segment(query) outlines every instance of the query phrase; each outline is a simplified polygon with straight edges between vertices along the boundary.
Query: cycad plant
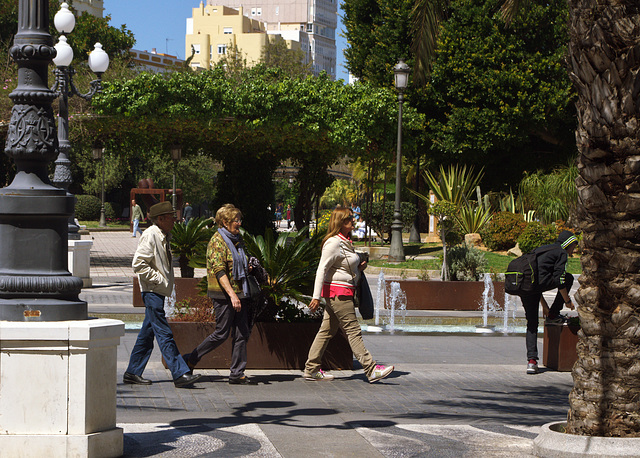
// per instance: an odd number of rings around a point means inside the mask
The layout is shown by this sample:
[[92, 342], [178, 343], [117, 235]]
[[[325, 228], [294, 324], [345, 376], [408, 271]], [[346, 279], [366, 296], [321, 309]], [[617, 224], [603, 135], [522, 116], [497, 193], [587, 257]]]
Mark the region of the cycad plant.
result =
[[321, 252], [321, 236], [317, 235], [309, 238], [309, 229], [305, 227], [295, 235], [284, 231], [276, 236], [271, 228], [266, 228], [264, 236], [254, 236], [243, 231], [243, 237], [248, 254], [256, 257], [269, 276], [266, 284], [261, 285], [267, 301], [267, 306], [256, 316], [256, 321], [299, 320], [304, 316], [295, 304], [296, 301], [303, 301], [311, 295], [315, 276]]
[[170, 244], [173, 255], [179, 257], [179, 262], [181, 277], [186, 278], [194, 278], [194, 268], [189, 261], [196, 256], [206, 252], [206, 247], [215, 230], [211, 226], [213, 221], [208, 218], [201, 218], [197, 217], [190, 220], [188, 224], [183, 222], [176, 223], [173, 228]]

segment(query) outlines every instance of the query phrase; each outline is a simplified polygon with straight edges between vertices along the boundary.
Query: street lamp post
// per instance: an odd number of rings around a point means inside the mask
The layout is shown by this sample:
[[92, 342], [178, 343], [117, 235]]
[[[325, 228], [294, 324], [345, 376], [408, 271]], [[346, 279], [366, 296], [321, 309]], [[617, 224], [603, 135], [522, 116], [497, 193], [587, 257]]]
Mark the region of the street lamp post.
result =
[[395, 196], [394, 219], [391, 228], [392, 232], [391, 239], [391, 243], [388, 257], [389, 261], [396, 262], [401, 262], [405, 260], [402, 238], [402, 229], [403, 227], [401, 209], [401, 191], [402, 137], [402, 107], [404, 99], [404, 92], [408, 84], [408, 80], [410, 68], [401, 58], [394, 68], [395, 86], [398, 93], [398, 102], [399, 106], [398, 121], [397, 153], [396, 158], [396, 177]]
[[[72, 181], [69, 156], [71, 145], [69, 141], [69, 125], [68, 98], [76, 95], [88, 101], [97, 93], [102, 91], [102, 74], [107, 70], [109, 63], [109, 58], [100, 43], [96, 43], [94, 49], [90, 54], [88, 60], [90, 68], [96, 74], [97, 79], [91, 82], [89, 92], [83, 94], [78, 91], [73, 82], [75, 71], [71, 65], [74, 55], [65, 35], [61, 35], [55, 47], [57, 54], [53, 61], [57, 68], [54, 71], [56, 78], [52, 91], [56, 93], [59, 99], [58, 132], [59, 155], [55, 162], [55, 168], [53, 181], [54, 185], [67, 191]], [[58, 32], [64, 34], [71, 33], [75, 26], [75, 17], [68, 8], [68, 3], [62, 3], [61, 8], [54, 17], [54, 24]], [[79, 239], [78, 232], [78, 227], [75, 223], [75, 215], [72, 214], [69, 221], [69, 239]]]
[[173, 211], [176, 212], [177, 205], [176, 200], [176, 170], [178, 162], [181, 160], [182, 150], [180, 145], [173, 145], [170, 150], [171, 157], [173, 161], [173, 182], [172, 203]]
[[92, 157], [97, 160], [101, 158], [102, 166], [101, 195], [101, 207], [100, 214], [99, 227], [107, 227], [106, 223], [105, 210], [105, 175], [104, 152], [104, 148], [97, 146], [92, 149]]

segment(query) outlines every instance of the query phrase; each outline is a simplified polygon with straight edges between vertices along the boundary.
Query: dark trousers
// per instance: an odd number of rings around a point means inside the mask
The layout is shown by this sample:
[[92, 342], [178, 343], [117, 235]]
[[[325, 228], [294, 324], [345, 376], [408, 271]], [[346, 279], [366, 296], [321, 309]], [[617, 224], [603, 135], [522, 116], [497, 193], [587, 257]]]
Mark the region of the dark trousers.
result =
[[174, 380], [187, 373], [189, 369], [178, 350], [164, 312], [164, 296], [150, 292], [143, 292], [142, 296], [145, 306], [145, 317], [135, 344], [132, 350], [128, 367], [126, 371], [132, 374], [141, 376], [152, 353], [154, 347], [153, 340], [155, 336], [160, 349]]
[[219, 346], [231, 335], [232, 341], [232, 351], [230, 373], [230, 378], [238, 378], [243, 376], [247, 361], [247, 352], [246, 347], [250, 332], [248, 320], [248, 308], [250, 304], [250, 299], [241, 299], [242, 306], [240, 311], [236, 312], [233, 308], [230, 301], [221, 299], [212, 299], [215, 314], [216, 324], [216, 330], [211, 334], [189, 354], [184, 356], [190, 363], [194, 365], [205, 355]]
[[[526, 339], [527, 359], [531, 359], [538, 360], [537, 337], [539, 322], [539, 307], [542, 291], [520, 296], [524, 307], [527, 324]], [[564, 299], [558, 291], [553, 302], [549, 308], [549, 316], [553, 317], [558, 316], [564, 305]], [[570, 273], [565, 273], [565, 286], [568, 293], [573, 285], [574, 278]]]

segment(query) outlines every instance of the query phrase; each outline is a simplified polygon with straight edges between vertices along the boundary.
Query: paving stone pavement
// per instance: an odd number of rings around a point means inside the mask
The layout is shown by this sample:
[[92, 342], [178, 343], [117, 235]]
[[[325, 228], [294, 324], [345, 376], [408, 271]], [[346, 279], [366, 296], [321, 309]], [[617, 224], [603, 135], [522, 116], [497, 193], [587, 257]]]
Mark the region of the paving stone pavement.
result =
[[[343, 457], [355, 456], [500, 457], [532, 457], [532, 441], [544, 423], [565, 420], [572, 383], [571, 375], [544, 369], [536, 376], [526, 375], [524, 336], [485, 335], [364, 334], [365, 344], [379, 363], [396, 365], [393, 375], [375, 385], [367, 383], [361, 369], [331, 372], [337, 377], [333, 382], [306, 382], [299, 371], [247, 371], [257, 384], [248, 386], [228, 385], [228, 370], [195, 370], [204, 377], [191, 389], [176, 389], [156, 347], [144, 375], [155, 382], [150, 386], [124, 385], [122, 379], [137, 332], [128, 329], [118, 348], [117, 424], [124, 429], [124, 451], [126, 457], [301, 457], [310, 456]], [[94, 233], [91, 265], [94, 287], [83, 290], [82, 296], [92, 310], [133, 312], [130, 263], [137, 241], [127, 233]]]

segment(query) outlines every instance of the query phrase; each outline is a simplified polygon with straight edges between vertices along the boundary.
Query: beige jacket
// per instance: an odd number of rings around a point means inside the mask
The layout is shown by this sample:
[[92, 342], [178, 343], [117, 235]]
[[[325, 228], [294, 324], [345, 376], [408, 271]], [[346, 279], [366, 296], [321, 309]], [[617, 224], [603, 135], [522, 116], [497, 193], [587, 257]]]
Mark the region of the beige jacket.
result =
[[322, 248], [321, 257], [316, 274], [314, 286], [313, 299], [320, 299], [324, 285], [333, 285], [341, 287], [355, 289], [355, 285], [358, 284], [361, 273], [358, 267], [361, 261], [361, 257], [355, 250], [352, 243], [342, 235], [339, 234], [327, 239]]
[[163, 232], [158, 226], [154, 224], [143, 232], [133, 259], [132, 265], [134, 273], [138, 276], [141, 292], [153, 292], [166, 297], [171, 295], [174, 283], [174, 276], [173, 272], [171, 254], [168, 250], [169, 246], [169, 241]]

